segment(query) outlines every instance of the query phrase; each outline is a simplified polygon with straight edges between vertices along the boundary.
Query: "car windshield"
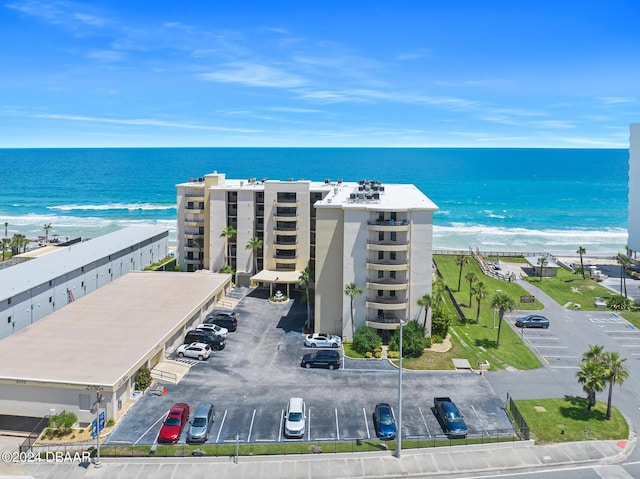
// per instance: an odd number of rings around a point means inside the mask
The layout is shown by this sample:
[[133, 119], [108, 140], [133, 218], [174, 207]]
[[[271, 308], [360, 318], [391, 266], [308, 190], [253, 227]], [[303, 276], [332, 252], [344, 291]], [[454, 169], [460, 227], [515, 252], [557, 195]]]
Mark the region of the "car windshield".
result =
[[391, 414], [389, 410], [381, 410], [379, 416], [379, 420], [380, 424], [389, 425], [393, 423], [393, 419]]
[[289, 418], [288, 416], [289, 421], [293, 422], [297, 422], [302, 421], [303, 417], [302, 413], [300, 412], [291, 412], [293, 413], [289, 413]]
[[461, 415], [459, 413], [453, 412], [449, 412], [447, 415], [448, 419], [453, 420], [459, 420], [461, 419]]
[[180, 424], [180, 419], [177, 417], [168, 417], [165, 422], [165, 425], [170, 426], [179, 426]]
[[202, 427], [206, 426], [206, 418], [201, 417], [197, 417], [193, 419], [192, 425], [196, 427]]

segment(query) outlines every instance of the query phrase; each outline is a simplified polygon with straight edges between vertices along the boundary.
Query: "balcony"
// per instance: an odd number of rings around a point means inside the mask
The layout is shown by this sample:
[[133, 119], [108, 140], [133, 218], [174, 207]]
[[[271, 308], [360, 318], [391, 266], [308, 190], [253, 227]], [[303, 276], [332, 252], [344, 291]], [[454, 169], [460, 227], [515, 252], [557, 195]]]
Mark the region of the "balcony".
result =
[[275, 245], [279, 250], [293, 250], [297, 249], [298, 245], [297, 242], [287, 242], [289, 243], [276, 242]]
[[402, 219], [398, 220], [371, 220], [367, 222], [368, 228], [371, 231], [394, 231], [396, 232], [409, 231], [409, 224], [407, 219]]
[[186, 190], [184, 196], [185, 198], [189, 198], [189, 200], [194, 201], [204, 201], [204, 189], [200, 189], [198, 190]]
[[296, 264], [297, 260], [297, 255], [295, 256], [288, 256], [286, 257], [274, 255], [274, 258], [276, 262], [276, 264]]
[[379, 310], [390, 311], [398, 311], [407, 309], [408, 304], [404, 298], [378, 297], [374, 297], [372, 298], [367, 298], [365, 304], [367, 308]]
[[366, 265], [367, 269], [377, 271], [406, 271], [410, 268], [407, 262], [395, 260], [368, 260]]
[[386, 291], [395, 290], [408, 290], [408, 282], [405, 280], [381, 279], [368, 279], [366, 283], [366, 288], [373, 290], [382, 290]]
[[188, 227], [190, 226], [192, 227], [196, 227], [203, 226], [204, 224], [204, 217], [202, 218], [192, 219], [188, 219], [184, 221], [184, 225]]
[[276, 215], [275, 212], [273, 217], [275, 221], [290, 222], [297, 222], [299, 217], [297, 213], [277, 214]]
[[387, 242], [368, 240], [367, 243], [367, 250], [372, 251], [390, 251], [401, 252], [409, 250], [409, 243], [405, 241], [385, 241]]
[[298, 232], [297, 225], [294, 225], [285, 227], [281, 225], [282, 226], [276, 226], [273, 230], [274, 234], [278, 235], [287, 236], [293, 236], [297, 235]]
[[275, 207], [296, 207], [296, 209], [299, 205], [299, 201], [296, 198], [288, 199], [282, 198], [278, 200], [275, 200], [274, 203], [273, 203]]
[[392, 313], [388, 314], [387, 313], [382, 317], [366, 317], [366, 325], [374, 329], [389, 330], [394, 330], [399, 328], [401, 319], [400, 317], [395, 317]]

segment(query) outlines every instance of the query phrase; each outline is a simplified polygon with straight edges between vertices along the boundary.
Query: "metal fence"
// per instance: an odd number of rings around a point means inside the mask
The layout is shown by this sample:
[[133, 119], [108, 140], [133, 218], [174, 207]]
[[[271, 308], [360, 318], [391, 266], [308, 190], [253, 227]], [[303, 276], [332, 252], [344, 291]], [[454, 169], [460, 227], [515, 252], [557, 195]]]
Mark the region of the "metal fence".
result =
[[19, 447], [19, 450], [22, 454], [30, 451], [42, 432], [48, 425], [49, 419], [49, 415], [39, 419], [39, 420], [31, 430], [28, 436], [22, 443]]
[[507, 394], [506, 409], [508, 412], [511, 420], [514, 425], [515, 430], [519, 435], [521, 439], [526, 440], [530, 440], [530, 432], [529, 427], [526, 421], [520, 412], [515, 402], [509, 394]]

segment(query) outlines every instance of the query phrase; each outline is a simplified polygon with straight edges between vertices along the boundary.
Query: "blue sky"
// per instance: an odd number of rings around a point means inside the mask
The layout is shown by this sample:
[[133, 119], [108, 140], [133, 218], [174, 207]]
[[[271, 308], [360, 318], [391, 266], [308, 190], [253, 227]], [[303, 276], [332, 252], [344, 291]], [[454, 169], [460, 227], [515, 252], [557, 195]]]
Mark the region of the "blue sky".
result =
[[635, 0], [587, 1], [382, 1], [378, 0], [270, 1], [65, 1], [5, 0], [0, 9], [0, 147], [238, 146], [596, 147], [628, 148], [629, 123], [640, 122], [640, 3]]

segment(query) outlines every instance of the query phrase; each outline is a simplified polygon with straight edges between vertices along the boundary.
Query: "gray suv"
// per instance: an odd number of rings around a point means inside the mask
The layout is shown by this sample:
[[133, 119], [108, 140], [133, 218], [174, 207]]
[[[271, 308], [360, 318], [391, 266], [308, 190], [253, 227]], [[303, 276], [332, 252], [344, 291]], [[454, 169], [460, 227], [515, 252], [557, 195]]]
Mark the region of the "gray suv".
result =
[[215, 409], [212, 403], [203, 402], [197, 407], [190, 427], [188, 431], [187, 440], [188, 443], [205, 443], [208, 439], [210, 429], [215, 419]]

